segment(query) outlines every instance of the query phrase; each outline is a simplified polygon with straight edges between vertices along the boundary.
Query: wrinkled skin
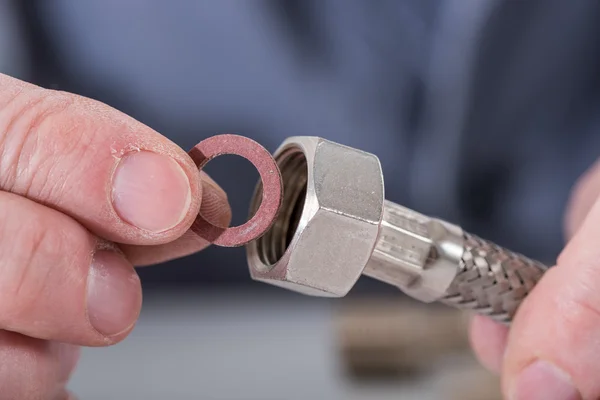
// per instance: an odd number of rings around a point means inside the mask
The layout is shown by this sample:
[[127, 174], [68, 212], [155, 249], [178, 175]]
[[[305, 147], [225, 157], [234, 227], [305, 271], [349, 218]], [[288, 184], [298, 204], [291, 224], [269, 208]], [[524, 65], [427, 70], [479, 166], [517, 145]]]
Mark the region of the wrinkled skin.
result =
[[76, 95], [42, 89], [0, 74], [0, 244], [0, 399], [65, 399], [71, 396], [64, 387], [77, 362], [80, 346], [107, 346], [122, 341], [133, 328], [140, 312], [142, 291], [134, 266], [147, 265], [186, 255], [204, 249], [209, 244], [188, 230], [199, 210], [212, 220], [227, 226], [231, 215], [225, 193], [206, 175], [199, 172], [185, 151], [158, 133], [106, 105]]

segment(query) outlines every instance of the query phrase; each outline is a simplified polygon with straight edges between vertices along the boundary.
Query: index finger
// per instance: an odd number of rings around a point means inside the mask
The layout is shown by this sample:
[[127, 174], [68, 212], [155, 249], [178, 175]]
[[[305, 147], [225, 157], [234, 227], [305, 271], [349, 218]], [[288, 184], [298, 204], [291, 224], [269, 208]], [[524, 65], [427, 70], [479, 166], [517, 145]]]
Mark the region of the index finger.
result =
[[99, 236], [121, 243], [150, 245], [169, 242], [183, 234], [190, 226], [199, 210], [201, 194], [200, 176], [193, 162], [181, 148], [153, 130], [118, 111], [101, 103], [75, 95], [43, 89], [0, 74], [0, 190], [13, 192], [68, 214]]

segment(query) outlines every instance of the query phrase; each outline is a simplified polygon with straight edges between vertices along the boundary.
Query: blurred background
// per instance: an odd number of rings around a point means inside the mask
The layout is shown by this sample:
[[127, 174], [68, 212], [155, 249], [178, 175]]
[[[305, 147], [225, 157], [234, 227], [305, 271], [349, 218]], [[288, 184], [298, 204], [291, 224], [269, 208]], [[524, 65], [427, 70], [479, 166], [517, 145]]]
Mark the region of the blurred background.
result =
[[[551, 264], [562, 247], [562, 217], [570, 189], [579, 175], [598, 157], [600, 114], [600, 2], [593, 0], [476, 0], [85, 0], [0, 0], [0, 71], [46, 87], [73, 92], [103, 101], [137, 118], [187, 150], [204, 138], [219, 133], [237, 133], [253, 138], [272, 151], [290, 135], [315, 135], [378, 154], [386, 177], [386, 198], [422, 212], [444, 218], [495, 242]], [[466, 348], [464, 316], [432, 307], [421, 309], [391, 288], [364, 278], [348, 299], [333, 301], [306, 298], [250, 281], [243, 249], [212, 248], [194, 256], [139, 270], [146, 293], [141, 322], [127, 341], [109, 349], [86, 350], [71, 387], [85, 399], [304, 399], [471, 398], [482, 400], [497, 398], [497, 383], [474, 364]], [[235, 225], [245, 220], [257, 173], [244, 160], [222, 156], [206, 168], [229, 194]]]

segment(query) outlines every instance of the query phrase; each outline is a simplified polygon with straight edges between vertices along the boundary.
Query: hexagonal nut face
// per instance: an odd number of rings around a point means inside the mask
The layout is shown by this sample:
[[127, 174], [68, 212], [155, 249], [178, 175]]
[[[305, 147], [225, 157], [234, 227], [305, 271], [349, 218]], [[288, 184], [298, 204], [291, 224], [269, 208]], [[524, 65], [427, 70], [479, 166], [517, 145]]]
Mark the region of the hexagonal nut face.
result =
[[[285, 141], [275, 154], [282, 171], [284, 182], [284, 203], [277, 222], [272, 229], [297, 226], [286, 247], [280, 245], [287, 235], [285, 230], [271, 233], [247, 246], [248, 261], [252, 278], [309, 295], [336, 297], [344, 296], [356, 283], [369, 259], [376, 243], [383, 211], [384, 197], [384, 182], [380, 163], [377, 157], [371, 154], [316, 137], [292, 137]], [[294, 214], [292, 210], [297, 202], [286, 201], [285, 197], [294, 191], [292, 185], [299, 180], [306, 181], [304, 202], [300, 216], [294, 225], [290, 220]], [[288, 174], [286, 158], [292, 153], [297, 157], [301, 152], [305, 161], [299, 168], [297, 163], [291, 163], [297, 168], [304, 169], [303, 176]], [[277, 253], [278, 246], [286, 251], [274, 257], [268, 255]]]

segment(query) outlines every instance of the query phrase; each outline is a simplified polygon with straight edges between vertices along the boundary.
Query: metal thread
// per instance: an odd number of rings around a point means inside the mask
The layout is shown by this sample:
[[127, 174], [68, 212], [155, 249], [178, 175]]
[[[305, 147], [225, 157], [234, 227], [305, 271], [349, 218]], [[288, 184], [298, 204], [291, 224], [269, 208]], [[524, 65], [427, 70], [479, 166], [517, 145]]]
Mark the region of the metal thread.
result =
[[[308, 175], [306, 158], [300, 149], [291, 147], [277, 156], [276, 160], [282, 175], [284, 196], [279, 213], [271, 229], [263, 236], [257, 240], [256, 244], [261, 262], [266, 266], [272, 266], [283, 256], [293, 237], [301, 217], [305, 199]], [[260, 183], [256, 189], [251, 208], [251, 214], [260, 206], [262, 189]]]

